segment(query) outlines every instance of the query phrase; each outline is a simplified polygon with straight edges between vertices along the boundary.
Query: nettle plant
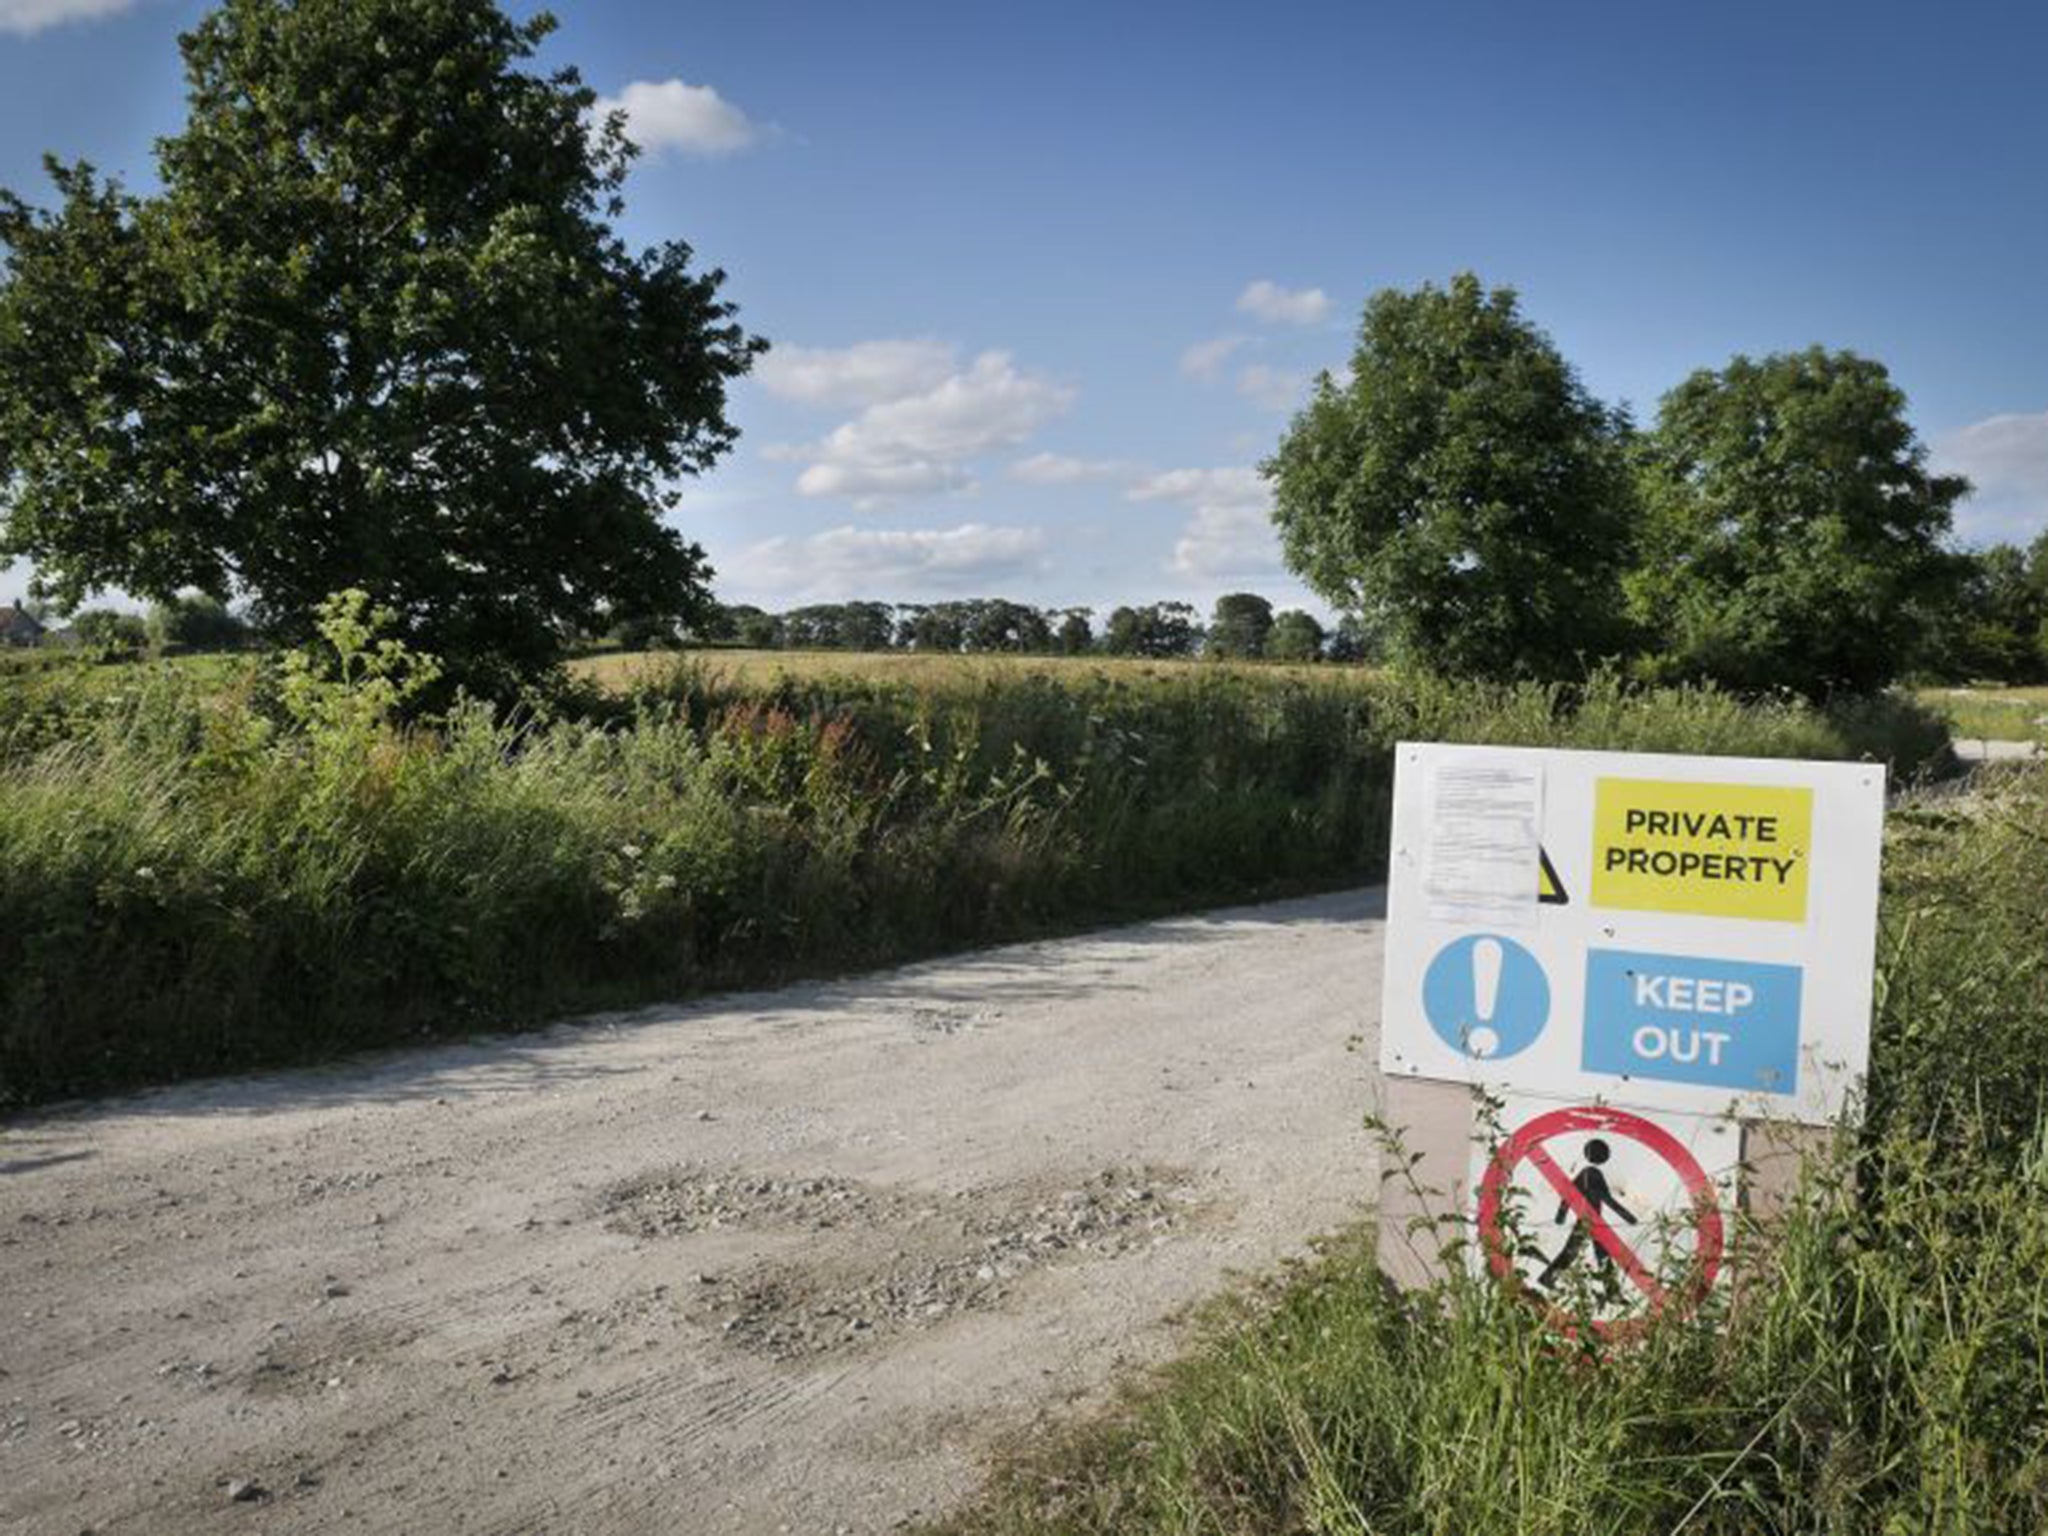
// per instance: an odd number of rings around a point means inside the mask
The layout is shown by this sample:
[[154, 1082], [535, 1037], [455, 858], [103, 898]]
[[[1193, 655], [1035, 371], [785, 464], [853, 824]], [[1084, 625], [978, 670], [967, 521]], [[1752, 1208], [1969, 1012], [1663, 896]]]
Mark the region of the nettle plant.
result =
[[286, 713], [317, 743], [360, 744], [385, 729], [442, 677], [439, 659], [413, 650], [389, 633], [397, 626], [397, 614], [389, 608], [373, 606], [369, 594], [353, 587], [331, 595], [318, 606], [314, 640], [283, 657], [280, 697]]

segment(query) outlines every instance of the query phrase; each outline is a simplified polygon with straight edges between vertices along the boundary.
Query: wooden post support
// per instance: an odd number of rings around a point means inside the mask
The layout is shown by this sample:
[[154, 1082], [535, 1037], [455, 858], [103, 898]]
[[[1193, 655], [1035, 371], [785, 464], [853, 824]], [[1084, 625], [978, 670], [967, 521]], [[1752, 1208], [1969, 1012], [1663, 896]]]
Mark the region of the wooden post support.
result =
[[1835, 1133], [1831, 1127], [1756, 1120], [1743, 1122], [1741, 1204], [1749, 1219], [1759, 1228], [1768, 1229], [1798, 1192], [1809, 1163], [1819, 1161], [1829, 1151]]
[[1446, 1225], [1437, 1236], [1409, 1229], [1418, 1218], [1443, 1221], [1470, 1217], [1469, 1191], [1475, 1096], [1465, 1085], [1406, 1076], [1380, 1078], [1380, 1116], [1399, 1135], [1409, 1157], [1421, 1156], [1409, 1169], [1383, 1168], [1379, 1192], [1377, 1252], [1381, 1269], [1406, 1290], [1420, 1287], [1444, 1277], [1438, 1249], [1457, 1232]]

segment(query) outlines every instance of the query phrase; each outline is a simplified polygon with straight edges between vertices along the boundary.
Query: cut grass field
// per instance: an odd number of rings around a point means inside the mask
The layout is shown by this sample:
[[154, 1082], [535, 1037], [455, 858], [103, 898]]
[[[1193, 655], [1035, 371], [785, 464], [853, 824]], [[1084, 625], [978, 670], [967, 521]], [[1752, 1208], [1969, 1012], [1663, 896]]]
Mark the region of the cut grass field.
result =
[[[832, 676], [917, 685], [977, 677], [1041, 676], [1070, 682], [1087, 677], [1137, 679], [1183, 675], [1195, 669], [1221, 670], [1258, 676], [1365, 680], [1377, 674], [1376, 669], [1348, 666], [1129, 657], [1099, 655], [1069, 656], [983, 653], [962, 656], [924, 653], [720, 649], [680, 653], [711, 676], [737, 685], [762, 686], [784, 678], [804, 682]], [[570, 675], [623, 693], [659, 680], [677, 667], [679, 652], [603, 652], [570, 662]]]

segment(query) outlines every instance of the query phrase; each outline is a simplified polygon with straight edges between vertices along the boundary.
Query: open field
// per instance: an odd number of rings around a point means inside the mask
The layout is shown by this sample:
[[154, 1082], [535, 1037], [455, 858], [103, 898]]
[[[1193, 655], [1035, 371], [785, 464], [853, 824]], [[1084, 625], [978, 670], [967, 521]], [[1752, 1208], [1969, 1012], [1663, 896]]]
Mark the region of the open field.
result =
[[950, 655], [910, 652], [876, 652], [710, 649], [685, 652], [630, 652], [593, 655], [570, 662], [570, 674], [621, 692], [657, 680], [682, 662], [701, 667], [708, 675], [742, 686], [763, 686], [784, 677], [806, 682], [826, 677], [845, 677], [915, 686], [983, 677], [1041, 676], [1069, 683], [1084, 679], [1138, 680], [1187, 674], [1197, 669], [1260, 676], [1366, 681], [1380, 674], [1377, 669], [1350, 666], [1109, 656], [1105, 655], [1063, 656], [985, 653]]
[[[953, 656], [900, 652], [870, 653], [832, 651], [711, 649], [690, 651], [614, 652], [582, 657], [569, 664], [570, 675], [616, 693], [656, 684], [679, 667], [697, 667], [707, 677], [735, 687], [767, 687], [779, 682], [812, 683], [837, 677], [920, 688], [1018, 676], [1040, 676], [1072, 685], [1079, 681], [1134, 681], [1220, 671], [1254, 677], [1285, 678], [1326, 687], [1369, 689], [1390, 677], [1384, 668], [1351, 665], [1138, 658], [1095, 655], [1077, 657], [985, 654]], [[2048, 741], [2048, 687], [1927, 687], [1914, 694], [1920, 704], [1949, 723], [1958, 737], [1999, 741]]]
[[[1073, 684], [1077, 679], [1131, 680], [1184, 675], [1201, 668], [1259, 677], [1283, 677], [1330, 686], [1369, 688], [1388, 676], [1384, 669], [1364, 666], [1122, 657], [1095, 655], [1077, 657], [985, 654], [950, 656], [900, 652], [875, 653], [718, 649], [683, 652], [604, 653], [572, 661], [570, 675], [621, 693], [654, 682], [681, 665], [700, 666], [708, 676], [739, 686], [762, 687], [783, 679], [807, 683], [836, 676], [916, 686], [1033, 674]], [[1919, 702], [1951, 722], [1957, 735], [1980, 739], [2048, 742], [2048, 687], [1928, 687], [1917, 692]]]
[[[1334, 687], [1370, 687], [1389, 678], [1385, 669], [1362, 666], [1126, 657], [978, 654], [953, 656], [911, 652], [857, 652], [718, 648], [686, 651], [598, 652], [568, 662], [568, 676], [619, 696], [659, 688], [680, 668], [694, 669], [709, 680], [734, 689], [762, 689], [779, 681], [805, 683], [834, 678], [918, 688], [1034, 675], [1069, 685], [1101, 681], [1138, 682], [1220, 672], [1269, 680], [1282, 678]], [[261, 661], [254, 655], [183, 656], [161, 661], [93, 662], [74, 653], [0, 650], [0, 700], [57, 695], [99, 697], [129, 689], [151, 667], [171, 667], [206, 685], [224, 688]], [[1957, 735], [1979, 739], [2048, 741], [2048, 687], [1926, 687], [1914, 695], [1926, 707], [1951, 722]]]

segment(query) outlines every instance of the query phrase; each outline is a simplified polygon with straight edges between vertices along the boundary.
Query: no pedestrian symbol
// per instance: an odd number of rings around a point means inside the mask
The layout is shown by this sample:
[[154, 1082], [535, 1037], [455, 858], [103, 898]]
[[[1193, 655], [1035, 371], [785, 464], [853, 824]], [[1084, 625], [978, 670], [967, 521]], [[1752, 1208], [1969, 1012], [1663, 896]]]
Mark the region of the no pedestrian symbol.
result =
[[[1634, 1316], [1595, 1321], [1596, 1330], [1610, 1339], [1642, 1328], [1650, 1317], [1666, 1311], [1690, 1312], [1709, 1292], [1720, 1270], [1726, 1238], [1714, 1183], [1688, 1148], [1665, 1128], [1642, 1116], [1606, 1107], [1572, 1107], [1539, 1114], [1513, 1132], [1490, 1160], [1480, 1183], [1477, 1219], [1489, 1267], [1500, 1279], [1519, 1278], [1513, 1237], [1503, 1219], [1509, 1196], [1525, 1163], [1540, 1176], [1539, 1193], [1556, 1198], [1556, 1222], [1542, 1208], [1521, 1213], [1544, 1263], [1535, 1285], [1542, 1292], [1582, 1261], [1590, 1260], [1604, 1276], [1617, 1271], [1642, 1299]], [[1634, 1209], [1620, 1198], [1610, 1170], [1618, 1147], [1624, 1164], [1655, 1160], [1652, 1170], [1677, 1186], [1676, 1210]], [[1664, 1251], [1687, 1255], [1682, 1274], [1674, 1276], [1649, 1239], [1661, 1214], [1678, 1229]]]

